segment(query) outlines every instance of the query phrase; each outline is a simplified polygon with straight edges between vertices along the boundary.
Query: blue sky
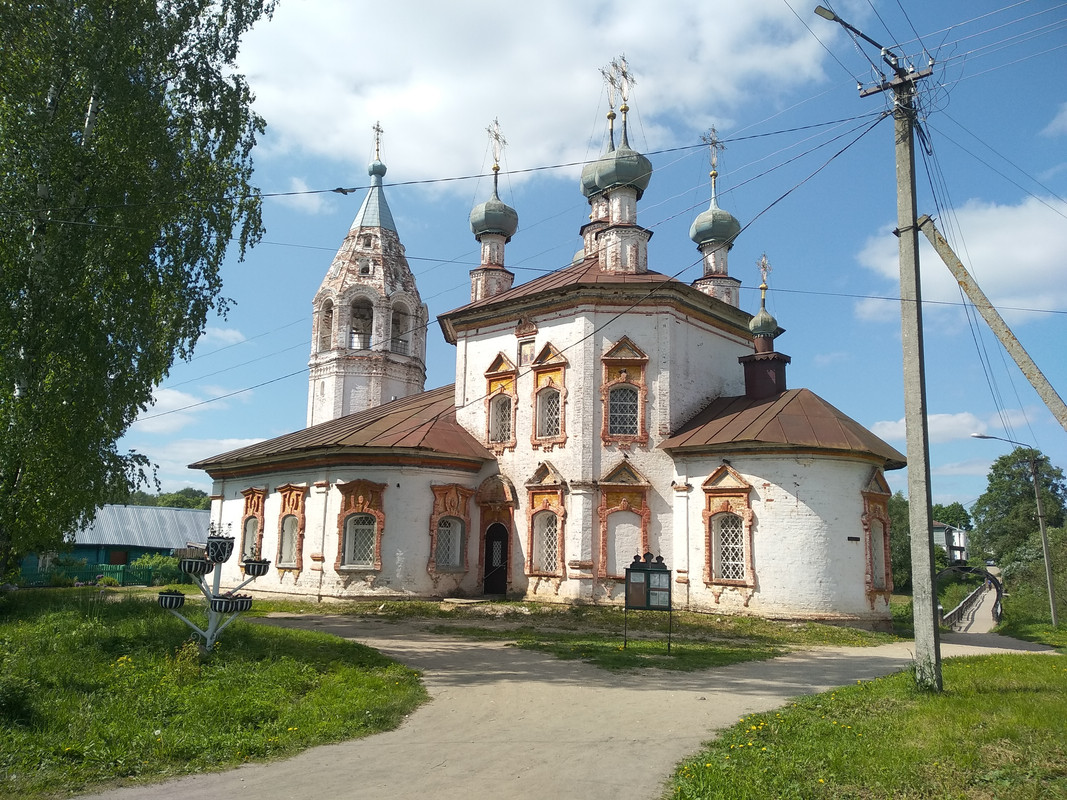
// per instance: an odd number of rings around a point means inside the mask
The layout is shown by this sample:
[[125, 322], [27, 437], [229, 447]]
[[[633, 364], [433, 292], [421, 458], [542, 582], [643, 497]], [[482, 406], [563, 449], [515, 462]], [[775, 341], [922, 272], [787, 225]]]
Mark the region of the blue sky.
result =
[[[713, 124], [726, 147], [719, 159], [719, 201], [746, 226], [730, 254], [730, 273], [743, 281], [741, 307], [758, 310], [758, 260], [764, 251], [772, 265], [768, 306], [785, 331], [775, 346], [792, 357], [788, 385], [811, 389], [903, 450], [903, 405], [892, 120], [876, 118], [890, 107], [888, 93], [861, 98], [856, 84], [872, 85], [879, 55], [796, 0], [672, 0], [649, 2], [543, 2], [523, 8], [478, 0], [444, 3], [282, 0], [275, 17], [248, 36], [240, 60], [269, 128], [256, 150], [256, 183], [264, 191], [265, 238], [242, 263], [231, 257], [223, 269], [225, 295], [234, 302], [226, 319], [212, 318], [191, 362], [179, 362], [121, 443], [156, 462], [164, 491], [189, 486], [210, 490], [208, 476], [185, 467], [196, 459], [301, 428], [305, 425], [311, 301], [365, 193], [375, 121], [382, 124], [387, 197], [430, 318], [427, 389], [453, 381], [454, 350], [442, 338], [435, 316], [465, 303], [479, 248], [468, 229], [468, 211], [491, 191], [486, 127], [497, 117], [508, 143], [502, 163], [501, 197], [518, 210], [521, 225], [506, 254], [519, 283], [568, 264], [589, 209], [577, 186], [581, 163], [602, 152], [607, 99], [599, 69], [623, 52], [637, 78], [630, 100], [630, 142], [651, 157], [655, 172], [639, 208], [639, 222], [653, 230], [649, 267], [688, 282], [699, 275], [699, 256], [687, 233], [693, 218], [707, 207], [709, 158], [699, 139]], [[896, 1], [836, 3], [838, 15], [922, 68], [932, 56], [934, 75], [921, 82], [920, 108], [929, 149], [917, 157], [919, 212], [930, 214], [1057, 390], [1067, 395], [1067, 280], [1067, 2]], [[923, 248], [922, 265], [934, 501], [971, 503], [984, 490], [989, 464], [1010, 446], [969, 438], [976, 432], [1033, 443], [1067, 469], [1067, 436], [976, 314], [968, 314], [954, 281], [931, 249]], [[893, 488], [906, 489], [906, 472], [890, 473]], [[337, 187], [361, 187], [350, 195], [319, 191]]]

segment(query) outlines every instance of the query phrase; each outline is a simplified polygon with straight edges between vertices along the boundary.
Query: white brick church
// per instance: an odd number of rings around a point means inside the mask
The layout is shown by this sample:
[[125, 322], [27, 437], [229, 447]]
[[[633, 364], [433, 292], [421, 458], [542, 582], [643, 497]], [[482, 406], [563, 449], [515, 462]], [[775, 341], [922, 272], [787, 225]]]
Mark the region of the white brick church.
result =
[[[470, 213], [472, 232], [481, 245], [481, 265], [471, 272], [471, 301], [438, 317], [446, 340], [456, 348], [455, 384], [424, 391], [427, 316], [381, 186], [386, 167], [377, 159], [370, 165], [371, 187], [313, 302], [313, 333], [306, 429], [194, 463], [214, 479], [212, 521], [237, 533], [244, 553], [254, 545], [273, 565], [253, 586], [258, 591], [331, 598], [497, 596], [556, 602], [622, 604], [624, 571], [636, 554], [659, 554], [672, 571], [674, 608], [787, 618], [878, 622], [889, 618], [888, 487], [882, 471], [904, 467], [903, 455], [809, 390], [786, 388], [786, 357], [773, 346], [781, 329], [762, 303], [755, 317], [738, 307], [740, 281], [728, 274], [728, 254], [741, 225], [716, 203], [713, 169], [711, 206], [692, 223], [690, 235], [703, 257], [703, 276], [689, 285], [649, 268], [649, 231], [638, 224], [638, 204], [652, 175], [651, 162], [628, 145], [624, 100], [618, 132], [611, 111], [607, 151], [583, 170], [580, 187], [592, 210], [580, 231], [583, 246], [570, 266], [516, 287], [504, 249], [517, 229], [518, 214], [494, 194]], [[233, 580], [241, 568], [236, 559], [223, 567]]]

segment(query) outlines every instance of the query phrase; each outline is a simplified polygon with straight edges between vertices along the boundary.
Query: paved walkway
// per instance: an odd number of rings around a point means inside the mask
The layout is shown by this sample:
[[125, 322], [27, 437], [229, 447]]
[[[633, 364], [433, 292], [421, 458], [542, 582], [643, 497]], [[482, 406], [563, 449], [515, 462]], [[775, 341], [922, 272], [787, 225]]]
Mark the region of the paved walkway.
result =
[[995, 604], [997, 593], [989, 586], [982, 594], [979, 601], [967, 611], [953, 629], [959, 633], [978, 634], [983, 634], [991, 632], [996, 623], [993, 618], [993, 608]]
[[[869, 648], [821, 648], [774, 659], [694, 673], [644, 671], [634, 675], [615, 675], [580, 662], [567, 661], [501, 644], [426, 633], [414, 625], [353, 618], [306, 616], [270, 620], [274, 624], [311, 628], [360, 641], [422, 671], [432, 699], [394, 731], [336, 745], [316, 747], [287, 760], [178, 779], [154, 786], [122, 789], [91, 796], [97, 800], [220, 800], [245, 797], [260, 800], [424, 800], [500, 800], [554, 800], [561, 797], [588, 800], [653, 800], [661, 795], [674, 765], [719, 730], [746, 714], [778, 708], [791, 698], [881, 676], [906, 668], [913, 655], [909, 642]], [[942, 656], [1047, 648], [998, 636], [949, 634], [942, 637]]]

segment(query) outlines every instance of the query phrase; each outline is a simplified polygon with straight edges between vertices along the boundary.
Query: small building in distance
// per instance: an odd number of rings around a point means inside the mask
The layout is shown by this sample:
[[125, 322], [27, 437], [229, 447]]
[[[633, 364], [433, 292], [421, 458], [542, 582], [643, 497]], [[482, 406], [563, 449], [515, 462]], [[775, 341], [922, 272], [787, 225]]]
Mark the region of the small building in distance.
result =
[[957, 561], [966, 561], [968, 556], [968, 531], [937, 521], [932, 522], [932, 537], [934, 545], [945, 551], [950, 563]]

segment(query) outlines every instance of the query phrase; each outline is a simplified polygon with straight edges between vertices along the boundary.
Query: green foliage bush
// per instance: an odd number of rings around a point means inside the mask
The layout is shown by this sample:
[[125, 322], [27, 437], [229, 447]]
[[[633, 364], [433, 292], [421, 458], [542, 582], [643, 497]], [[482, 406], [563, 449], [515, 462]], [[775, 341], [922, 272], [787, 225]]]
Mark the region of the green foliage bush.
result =
[[130, 566], [137, 569], [152, 569], [152, 575], [151, 583], [154, 587], [171, 583], [177, 583], [183, 580], [183, 574], [180, 569], [178, 558], [157, 553], [149, 553], [141, 556], [132, 562]]

